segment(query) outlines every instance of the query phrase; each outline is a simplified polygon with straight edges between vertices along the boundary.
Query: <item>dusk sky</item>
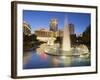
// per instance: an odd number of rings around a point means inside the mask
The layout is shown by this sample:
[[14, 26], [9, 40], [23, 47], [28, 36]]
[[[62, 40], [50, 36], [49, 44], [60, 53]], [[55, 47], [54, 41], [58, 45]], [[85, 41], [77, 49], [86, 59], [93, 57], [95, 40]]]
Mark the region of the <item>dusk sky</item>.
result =
[[53, 12], [49, 11], [51, 12], [43, 11], [39, 11], [27, 10], [23, 10], [23, 21], [27, 22], [31, 27], [33, 33], [34, 29], [35, 30], [43, 28], [49, 29], [49, 24], [51, 19], [56, 18], [58, 19], [58, 27], [59, 29], [63, 29], [64, 25], [65, 16], [67, 18], [68, 22], [69, 23], [70, 23], [74, 24], [75, 28], [75, 33], [77, 34], [82, 33], [91, 22], [90, 23], [91, 19], [91, 15], [87, 13], [76, 13], [62, 12]]

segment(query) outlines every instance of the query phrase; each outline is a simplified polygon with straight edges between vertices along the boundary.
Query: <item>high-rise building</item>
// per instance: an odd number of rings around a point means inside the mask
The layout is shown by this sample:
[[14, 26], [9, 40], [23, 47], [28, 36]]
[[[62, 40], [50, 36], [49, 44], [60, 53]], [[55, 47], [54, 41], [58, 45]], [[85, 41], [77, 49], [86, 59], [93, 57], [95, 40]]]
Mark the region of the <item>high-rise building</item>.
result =
[[74, 34], [75, 34], [74, 26], [75, 25], [70, 23], [69, 26], [69, 31], [71, 35]]
[[51, 19], [50, 24], [50, 31], [57, 31], [58, 29], [58, 21], [55, 17], [54, 19]]
[[29, 24], [24, 21], [23, 24], [23, 32], [26, 36], [27, 35], [31, 34], [31, 28]]

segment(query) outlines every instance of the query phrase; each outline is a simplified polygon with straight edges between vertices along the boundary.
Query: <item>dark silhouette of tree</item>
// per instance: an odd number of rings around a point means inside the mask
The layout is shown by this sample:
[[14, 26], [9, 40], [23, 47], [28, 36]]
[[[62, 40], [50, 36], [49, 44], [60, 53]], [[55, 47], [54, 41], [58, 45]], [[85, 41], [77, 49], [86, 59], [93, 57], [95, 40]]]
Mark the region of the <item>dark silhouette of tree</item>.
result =
[[30, 36], [23, 34], [23, 41], [26, 42], [30, 42]]
[[83, 33], [83, 35], [82, 39], [85, 45], [87, 45], [87, 46], [90, 50], [91, 42], [91, 25], [89, 25]]
[[76, 42], [76, 34], [71, 34], [70, 36], [71, 42], [71, 46], [74, 46]]
[[31, 41], [38, 41], [37, 38], [38, 37], [34, 34], [33, 34], [29, 37], [31, 37]]
[[55, 43], [63, 44], [62, 43], [62, 37], [56, 37]]

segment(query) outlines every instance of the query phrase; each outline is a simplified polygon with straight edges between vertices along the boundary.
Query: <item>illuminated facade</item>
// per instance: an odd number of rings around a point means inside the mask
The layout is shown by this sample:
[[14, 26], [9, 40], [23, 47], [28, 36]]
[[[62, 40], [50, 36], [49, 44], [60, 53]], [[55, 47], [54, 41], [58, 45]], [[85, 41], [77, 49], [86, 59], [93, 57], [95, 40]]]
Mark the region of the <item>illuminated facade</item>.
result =
[[39, 29], [41, 30], [37, 30], [35, 31], [35, 35], [37, 35], [39, 37], [50, 37], [52, 35], [52, 31], [51, 31], [44, 29]]
[[23, 24], [23, 33], [26, 35], [30, 35], [31, 33], [31, 29], [30, 25], [25, 22]]
[[[53, 18], [55, 19], [51, 19], [50, 24], [50, 29], [49, 30], [44, 28], [38, 29], [40, 30], [35, 30], [34, 33], [37, 37], [38, 40], [46, 42], [49, 40], [47, 39], [51, 39], [51, 37], [55, 38], [59, 37], [63, 37], [64, 32], [62, 31], [64, 30], [58, 30], [58, 23], [57, 19]], [[68, 32], [69, 30], [69, 35], [75, 34], [74, 33], [74, 25], [72, 24], [68, 24], [69, 29]], [[67, 35], [66, 33], [65, 37]]]
[[62, 37], [63, 35], [63, 30], [59, 30], [55, 32], [55, 36], [58, 37]]
[[54, 19], [51, 19], [50, 24], [50, 31], [57, 31], [58, 29], [58, 21], [55, 17]]
[[46, 29], [39, 29], [41, 30], [37, 30], [35, 31], [35, 35], [36, 35], [38, 40], [45, 42], [49, 42], [47, 41], [52, 39], [51, 38], [55, 40], [54, 33], [53, 31], [50, 31]]
[[39, 37], [52, 37], [50, 36], [57, 37], [62, 37], [63, 35], [63, 31], [61, 30], [55, 31], [57, 32], [47, 30], [45, 29], [39, 29], [41, 30], [37, 30], [35, 31], [35, 35], [37, 35]]

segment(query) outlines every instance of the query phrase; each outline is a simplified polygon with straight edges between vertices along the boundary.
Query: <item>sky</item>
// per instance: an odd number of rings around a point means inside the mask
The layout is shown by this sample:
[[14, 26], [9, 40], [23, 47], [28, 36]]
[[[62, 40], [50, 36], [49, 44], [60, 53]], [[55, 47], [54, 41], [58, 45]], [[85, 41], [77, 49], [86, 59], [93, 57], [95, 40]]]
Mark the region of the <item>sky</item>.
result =
[[91, 15], [88, 13], [77, 13], [73, 12], [75, 13], [71, 12], [73, 13], [69, 12], [58, 12], [44, 11], [39, 11], [27, 10], [23, 10], [23, 21], [27, 22], [31, 27], [32, 32], [35, 30], [41, 29], [42, 28], [49, 29], [50, 21], [51, 19], [56, 18], [58, 21], [58, 27], [59, 29], [63, 29], [65, 20], [66, 17], [69, 24], [70, 23], [74, 24], [75, 28], [75, 33], [78, 34], [82, 33], [87, 27], [91, 22], [90, 23], [91, 19]]

